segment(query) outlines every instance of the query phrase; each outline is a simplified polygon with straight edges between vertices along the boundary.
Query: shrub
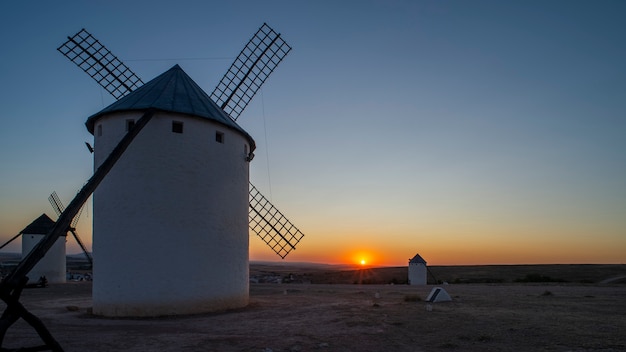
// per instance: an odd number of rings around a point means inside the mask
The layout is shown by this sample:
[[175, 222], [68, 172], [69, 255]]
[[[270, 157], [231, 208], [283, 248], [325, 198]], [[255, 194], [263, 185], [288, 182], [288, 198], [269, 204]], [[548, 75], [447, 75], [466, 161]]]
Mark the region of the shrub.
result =
[[409, 294], [404, 297], [404, 301], [407, 302], [414, 302], [421, 301], [421, 298], [416, 294]]
[[400, 284], [408, 284], [408, 280], [406, 279], [398, 279], [394, 277], [393, 277], [390, 282], [390, 284], [395, 284], [393, 285]]
[[502, 283], [506, 280], [499, 278], [492, 278], [484, 277], [482, 278], [457, 278], [453, 281], [452, 282], [456, 284], [466, 284], [485, 283]]

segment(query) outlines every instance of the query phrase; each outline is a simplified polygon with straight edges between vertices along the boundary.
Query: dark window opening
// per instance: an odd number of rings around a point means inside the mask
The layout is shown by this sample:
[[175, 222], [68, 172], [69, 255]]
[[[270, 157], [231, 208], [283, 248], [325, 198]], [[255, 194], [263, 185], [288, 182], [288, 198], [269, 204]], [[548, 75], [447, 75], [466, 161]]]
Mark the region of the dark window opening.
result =
[[183, 124], [182, 122], [174, 121], [172, 123], [172, 132], [177, 133], [183, 133]]
[[102, 136], [102, 125], [98, 125], [97, 128], [97, 134], [98, 136]]
[[222, 132], [217, 131], [216, 134], [216, 142], [221, 143], [223, 144], [224, 142], [224, 133]]

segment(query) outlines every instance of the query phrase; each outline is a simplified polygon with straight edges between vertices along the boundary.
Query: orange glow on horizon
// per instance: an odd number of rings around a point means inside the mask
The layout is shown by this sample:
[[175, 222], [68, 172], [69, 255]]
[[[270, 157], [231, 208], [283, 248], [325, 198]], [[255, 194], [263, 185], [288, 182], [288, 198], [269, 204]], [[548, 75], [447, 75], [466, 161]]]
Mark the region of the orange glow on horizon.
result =
[[[625, 262], [624, 251], [626, 241], [620, 237], [608, 248], [604, 242], [587, 243], [583, 236], [569, 237], [567, 242], [557, 234], [543, 234], [523, 235], [526, 231], [518, 230], [500, 236], [500, 230], [485, 231], [482, 235], [469, 230], [460, 234], [456, 234], [450, 231], [441, 231], [431, 230], [428, 239], [417, 236], [413, 239], [408, 234], [396, 233], [397, 241], [388, 241], [386, 237], [368, 233], [345, 232], [340, 236], [333, 232], [323, 233], [315, 233], [315, 241], [305, 238], [295, 251], [291, 252], [284, 261], [320, 263], [334, 265], [347, 265], [355, 268], [396, 267], [407, 266], [408, 260], [418, 253], [427, 261], [429, 266], [466, 265], [507, 265], [532, 264], [620, 264]], [[250, 260], [282, 261], [262, 242], [255, 237], [251, 237], [250, 246]]]
[[380, 264], [378, 255], [372, 251], [368, 250], [358, 250], [351, 253], [345, 257], [350, 258], [342, 261], [348, 264], [354, 264], [361, 267], [378, 265]]

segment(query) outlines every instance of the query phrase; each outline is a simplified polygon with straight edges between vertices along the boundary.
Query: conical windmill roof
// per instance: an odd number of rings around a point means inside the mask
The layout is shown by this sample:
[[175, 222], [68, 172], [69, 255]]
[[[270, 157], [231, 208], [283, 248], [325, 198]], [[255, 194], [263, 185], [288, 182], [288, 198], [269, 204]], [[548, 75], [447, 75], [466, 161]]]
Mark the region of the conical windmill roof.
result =
[[150, 109], [183, 114], [204, 118], [220, 123], [245, 135], [250, 143], [251, 151], [255, 149], [255, 143], [251, 136], [233, 120], [216, 104], [210, 98], [177, 64], [165, 72], [87, 119], [86, 125], [89, 132], [93, 134], [95, 121], [103, 115], [114, 112], [133, 111], [144, 111]]
[[41, 216], [36, 219], [21, 231], [22, 234], [47, 234], [52, 228], [56, 223], [45, 214], [42, 214]]
[[418, 254], [417, 254], [411, 259], [410, 259], [409, 263], [419, 264], [421, 263], [426, 265], [428, 263]]

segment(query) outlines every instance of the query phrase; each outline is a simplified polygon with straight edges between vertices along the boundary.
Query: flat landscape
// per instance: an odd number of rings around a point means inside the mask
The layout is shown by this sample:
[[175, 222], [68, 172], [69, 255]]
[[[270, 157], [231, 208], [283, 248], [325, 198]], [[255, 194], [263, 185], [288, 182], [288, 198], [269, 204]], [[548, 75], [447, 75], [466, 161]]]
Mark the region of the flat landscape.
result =
[[[290, 264], [253, 263], [250, 277], [259, 282], [250, 284], [250, 304], [246, 308], [218, 313], [146, 319], [107, 319], [91, 316], [91, 282], [71, 282], [40, 289], [26, 289], [22, 296], [22, 303], [41, 319], [66, 351], [321, 351], [626, 351], [626, 265], [455, 266], [431, 268], [433, 282], [448, 282], [440, 284], [452, 297], [452, 302], [430, 303], [424, 301], [435, 285], [413, 286], [396, 283], [406, 279], [406, 268], [366, 268], [357, 270], [338, 266]], [[2, 348], [28, 347], [39, 344], [39, 338], [30, 326], [20, 320], [9, 329]], [[291, 283], [266, 283], [273, 280]]]

